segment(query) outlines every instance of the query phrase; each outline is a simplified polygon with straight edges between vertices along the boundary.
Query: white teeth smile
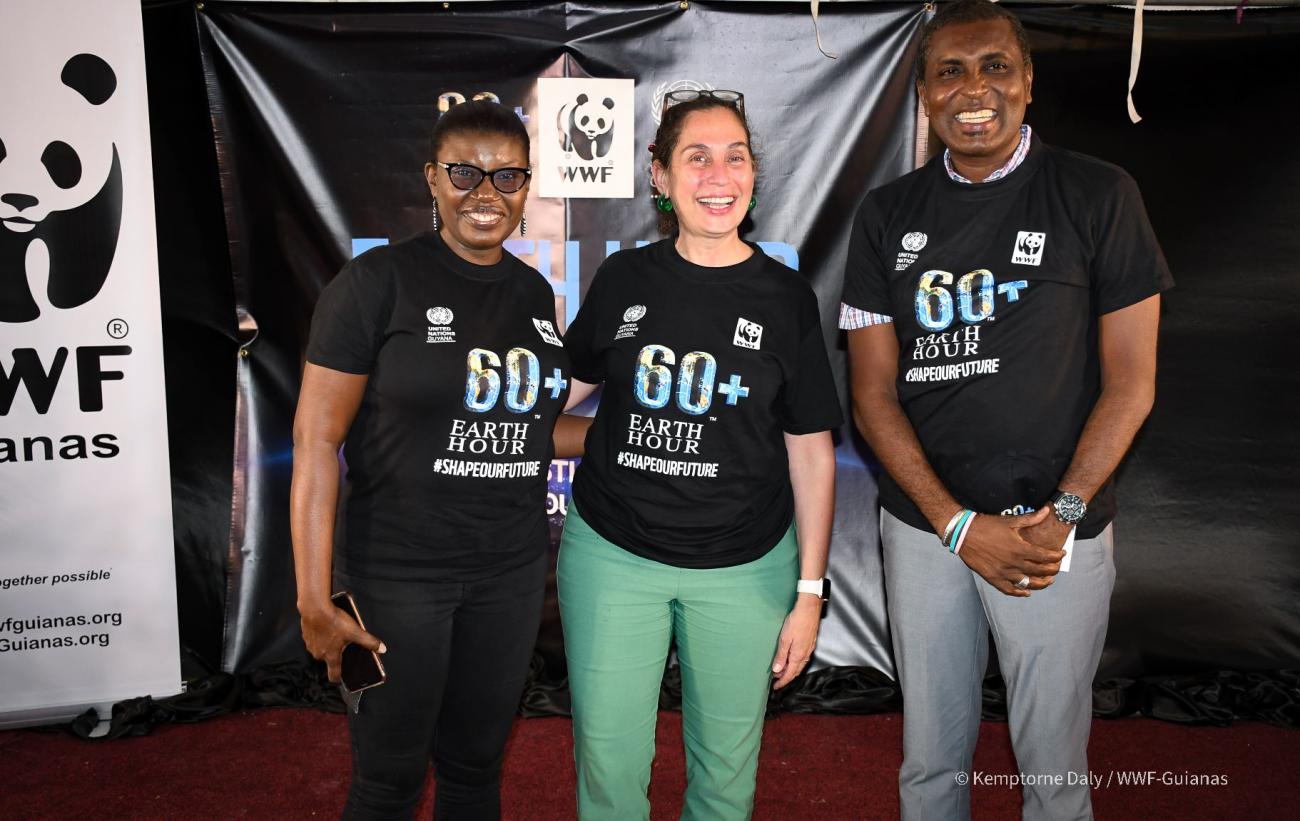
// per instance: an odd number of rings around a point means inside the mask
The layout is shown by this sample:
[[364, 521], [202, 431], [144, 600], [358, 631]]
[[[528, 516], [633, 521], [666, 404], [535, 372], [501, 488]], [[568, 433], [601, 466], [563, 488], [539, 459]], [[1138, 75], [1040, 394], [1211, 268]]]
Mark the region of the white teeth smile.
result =
[[707, 206], [718, 207], [725, 207], [735, 202], [736, 197], [704, 197], [697, 199], [697, 202]]
[[484, 212], [478, 211], [476, 212], [466, 212], [467, 218], [481, 225], [489, 225], [501, 220], [501, 214], [494, 212]]
[[995, 112], [989, 108], [971, 112], [960, 112], [954, 116], [959, 122], [967, 124], [975, 124], [987, 122], [995, 117]]

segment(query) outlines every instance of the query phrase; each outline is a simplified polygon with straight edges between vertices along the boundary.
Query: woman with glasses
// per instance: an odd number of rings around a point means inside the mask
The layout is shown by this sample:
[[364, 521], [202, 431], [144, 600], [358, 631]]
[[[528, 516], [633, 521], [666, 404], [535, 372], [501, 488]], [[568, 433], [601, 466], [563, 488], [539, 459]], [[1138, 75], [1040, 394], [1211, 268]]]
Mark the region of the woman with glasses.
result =
[[[410, 818], [432, 759], [436, 781], [435, 818], [488, 819], [499, 817], [499, 768], [538, 630], [550, 539], [544, 504], [553, 425], [566, 399], [569, 365], [555, 326], [553, 289], [533, 270], [504, 250], [501, 243], [521, 224], [529, 179], [529, 138], [516, 114], [497, 103], [464, 102], [443, 115], [433, 130], [425, 174], [433, 202], [432, 231], [352, 259], [322, 293], [314, 313], [295, 425], [291, 520], [302, 631], [307, 647], [337, 682], [343, 645], [354, 643], [381, 653], [388, 681], [364, 692], [349, 719], [354, 764], [345, 818]], [[349, 489], [345, 546], [333, 571], [338, 587], [352, 592], [366, 630], [330, 603], [340, 446], [345, 445]]]
[[673, 641], [680, 666], [687, 783], [682, 819], [745, 819], [751, 815], [759, 747], [771, 676], [780, 688], [801, 672], [813, 651], [821, 613], [833, 501], [834, 456], [829, 430], [842, 421], [813, 292], [803, 278], [739, 237], [739, 227], [754, 204], [755, 160], [740, 93], [671, 92], [655, 139], [651, 170], [664, 241], [613, 255], [602, 264], [566, 337], [575, 377], [570, 406], [604, 382], [602, 397], [575, 480], [559, 558], [559, 592], [573, 709], [579, 816], [584, 821], [646, 819], [660, 684]]

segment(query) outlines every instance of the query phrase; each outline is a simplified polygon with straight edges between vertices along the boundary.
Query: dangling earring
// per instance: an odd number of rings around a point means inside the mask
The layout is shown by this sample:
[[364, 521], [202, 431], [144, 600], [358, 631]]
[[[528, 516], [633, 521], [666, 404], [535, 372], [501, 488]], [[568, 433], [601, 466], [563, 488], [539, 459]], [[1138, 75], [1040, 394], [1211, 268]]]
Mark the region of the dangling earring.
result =
[[525, 236], [527, 231], [526, 210], [521, 212], [520, 231], [520, 237]]
[[439, 232], [439, 217], [436, 199], [432, 202], [432, 226], [434, 234]]
[[673, 212], [673, 205], [671, 200], [666, 195], [660, 194], [655, 201], [657, 209], [661, 212], [666, 214]]
[[751, 196], [751, 200], [749, 202], [747, 210], [749, 211], [753, 211], [757, 203], [756, 196]]

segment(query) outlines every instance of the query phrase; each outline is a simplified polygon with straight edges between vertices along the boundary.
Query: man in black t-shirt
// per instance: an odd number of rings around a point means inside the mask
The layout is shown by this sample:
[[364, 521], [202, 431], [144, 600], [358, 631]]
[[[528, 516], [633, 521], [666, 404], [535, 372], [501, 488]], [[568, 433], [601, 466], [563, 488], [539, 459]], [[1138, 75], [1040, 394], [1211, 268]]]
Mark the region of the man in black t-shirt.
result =
[[1013, 14], [985, 0], [963, 0], [945, 7], [925, 28], [918, 59], [918, 94], [936, 133], [948, 148], [940, 158], [867, 196], [853, 225], [840, 324], [849, 331], [855, 420], [888, 473], [881, 477], [881, 526], [891, 631], [905, 706], [900, 802], [904, 818], [968, 816], [970, 770], [978, 724], [989, 627], [997, 643], [1027, 817], [1091, 817], [1086, 751], [1091, 719], [1091, 684], [1103, 645], [1114, 573], [1110, 522], [1116, 512], [1111, 477], [1153, 403], [1159, 294], [1173, 285], [1135, 184], [1120, 168], [1043, 143], [1022, 120], [1032, 89], [1032, 65], [1024, 31]]

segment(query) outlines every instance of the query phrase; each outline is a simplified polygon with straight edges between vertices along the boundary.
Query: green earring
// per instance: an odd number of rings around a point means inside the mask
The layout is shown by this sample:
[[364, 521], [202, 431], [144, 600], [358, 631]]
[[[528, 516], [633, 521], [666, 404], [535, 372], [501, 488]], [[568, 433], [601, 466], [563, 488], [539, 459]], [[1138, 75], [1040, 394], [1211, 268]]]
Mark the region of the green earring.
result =
[[667, 196], [660, 194], [655, 201], [656, 206], [659, 211], [666, 214], [673, 212], [673, 205], [671, 200]]
[[747, 210], [749, 211], [753, 211], [757, 203], [756, 196], [751, 196], [751, 200], [749, 202]]

